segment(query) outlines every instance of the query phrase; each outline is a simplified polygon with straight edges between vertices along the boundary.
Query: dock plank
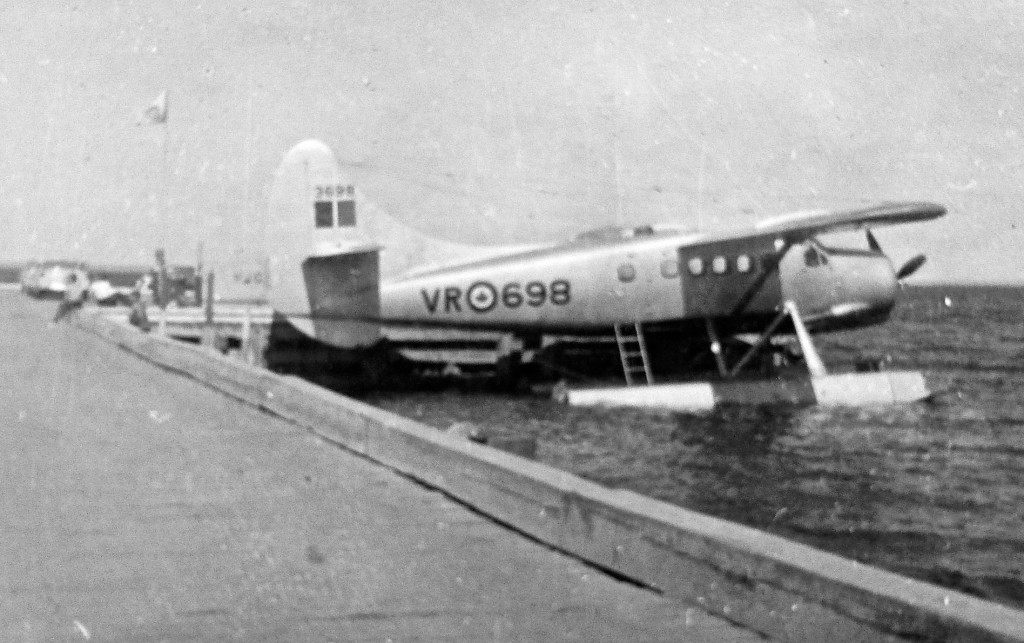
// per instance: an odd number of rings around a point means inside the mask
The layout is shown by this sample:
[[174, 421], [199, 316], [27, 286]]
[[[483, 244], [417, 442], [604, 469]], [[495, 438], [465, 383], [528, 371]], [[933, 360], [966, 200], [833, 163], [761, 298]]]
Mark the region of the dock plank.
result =
[[0, 507], [5, 533], [0, 542], [0, 639], [14, 641], [145, 640], [608, 640], [761, 640], [758, 636], [691, 607], [619, 581], [479, 516], [448, 498], [200, 384], [152, 366], [67, 324], [48, 325], [52, 305], [0, 292], [2, 384], [7, 394], [0, 399]]

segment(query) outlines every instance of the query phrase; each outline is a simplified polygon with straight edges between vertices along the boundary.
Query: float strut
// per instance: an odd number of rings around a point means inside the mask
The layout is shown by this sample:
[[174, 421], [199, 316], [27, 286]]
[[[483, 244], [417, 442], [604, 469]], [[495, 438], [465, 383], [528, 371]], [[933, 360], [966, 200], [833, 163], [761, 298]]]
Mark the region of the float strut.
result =
[[784, 308], [761, 334], [756, 341], [747, 351], [728, 374], [729, 377], [735, 377], [739, 372], [750, 360], [770, 339], [775, 330], [790, 312]]
[[793, 324], [808, 369], [812, 377], [819, 377], [827, 375], [827, 370], [814, 345], [811, 337], [803, 323], [798, 310], [794, 302], [787, 300], [784, 304], [784, 310], [788, 312]]

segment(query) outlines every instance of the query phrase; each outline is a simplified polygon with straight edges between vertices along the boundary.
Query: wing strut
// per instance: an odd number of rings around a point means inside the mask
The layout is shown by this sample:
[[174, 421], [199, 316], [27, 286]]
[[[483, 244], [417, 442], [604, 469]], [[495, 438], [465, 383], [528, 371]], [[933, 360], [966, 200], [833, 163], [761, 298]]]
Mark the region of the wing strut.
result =
[[772, 257], [770, 265], [765, 266], [757, 277], [743, 293], [730, 313], [730, 316], [737, 316], [743, 312], [747, 306], [759, 292], [769, 277], [778, 270], [782, 259], [794, 243], [787, 239]]

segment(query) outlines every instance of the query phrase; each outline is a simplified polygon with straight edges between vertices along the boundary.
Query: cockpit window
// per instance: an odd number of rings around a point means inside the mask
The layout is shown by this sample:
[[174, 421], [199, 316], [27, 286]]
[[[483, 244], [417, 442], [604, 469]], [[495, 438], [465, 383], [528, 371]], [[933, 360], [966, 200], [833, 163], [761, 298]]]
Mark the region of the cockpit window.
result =
[[609, 226], [587, 231], [579, 234], [574, 239], [580, 242], [597, 243], [653, 236], [657, 234], [657, 230], [652, 225], [640, 225], [642, 226], [631, 227]]
[[823, 266], [828, 264], [828, 259], [826, 255], [817, 248], [811, 245], [804, 254], [805, 264], [809, 267], [814, 267]]

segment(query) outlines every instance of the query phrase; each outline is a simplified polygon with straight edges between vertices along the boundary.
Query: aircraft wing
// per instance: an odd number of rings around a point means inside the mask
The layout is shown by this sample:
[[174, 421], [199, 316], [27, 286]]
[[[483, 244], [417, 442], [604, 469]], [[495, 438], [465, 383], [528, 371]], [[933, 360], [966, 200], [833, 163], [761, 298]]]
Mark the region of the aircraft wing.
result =
[[867, 207], [839, 210], [823, 210], [800, 212], [784, 215], [759, 222], [755, 227], [756, 234], [772, 234], [785, 237], [791, 244], [822, 233], [847, 231], [890, 225], [932, 220], [943, 216], [947, 209], [942, 205], [926, 202], [893, 202]]

